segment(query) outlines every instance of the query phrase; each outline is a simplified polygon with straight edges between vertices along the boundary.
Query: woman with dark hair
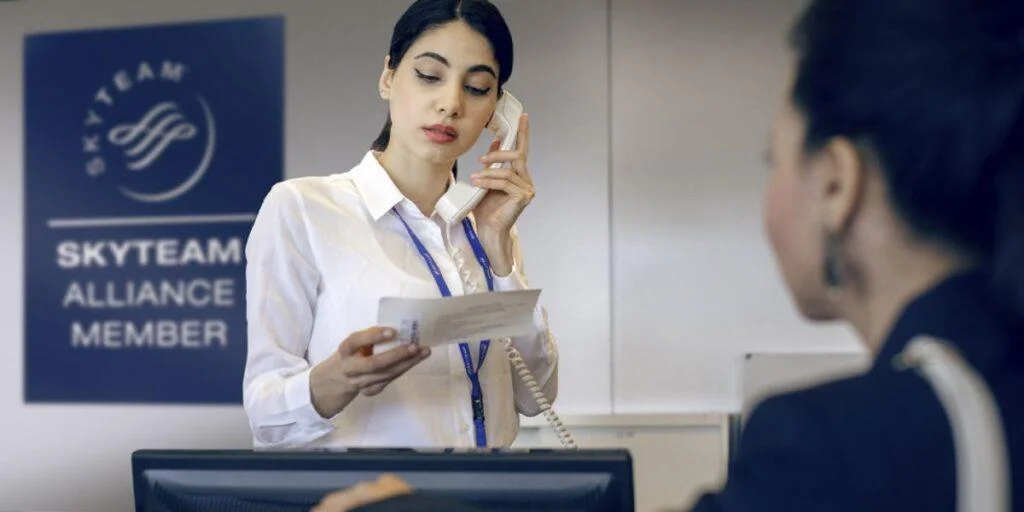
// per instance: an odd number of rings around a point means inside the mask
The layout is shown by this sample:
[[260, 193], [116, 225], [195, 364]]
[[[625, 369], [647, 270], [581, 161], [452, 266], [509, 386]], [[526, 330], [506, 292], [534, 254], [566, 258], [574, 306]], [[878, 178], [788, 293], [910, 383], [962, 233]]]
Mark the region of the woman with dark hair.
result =
[[[343, 174], [285, 180], [271, 188], [259, 212], [247, 244], [248, 351], [244, 379], [244, 402], [256, 447], [320, 447], [387, 446], [430, 447], [509, 446], [517, 436], [519, 413], [533, 417], [541, 411], [530, 387], [514, 374], [501, 346], [488, 358], [489, 339], [434, 349], [398, 343], [393, 329], [375, 326], [377, 302], [384, 296], [422, 298], [528, 288], [515, 223], [535, 194], [527, 165], [529, 126], [523, 115], [514, 149], [500, 152], [496, 140], [480, 164], [508, 163], [506, 168], [479, 170], [471, 181], [488, 192], [464, 222], [448, 225], [434, 208], [453, 180], [456, 160], [470, 150], [491, 118], [513, 67], [512, 37], [500, 11], [486, 0], [416, 0], [397, 22], [379, 81], [380, 96], [391, 106], [384, 129], [359, 164]], [[557, 393], [557, 351], [543, 309], [536, 307], [533, 332], [510, 340], [535, 378], [532, 387], [550, 403]]]
[[724, 490], [700, 500], [695, 510], [938, 511], [971, 510], [961, 485], [983, 470], [992, 481], [1007, 473], [1013, 511], [1024, 508], [1024, 471], [1009, 472], [994, 459], [967, 470], [973, 443], [987, 443], [990, 439], [965, 439], [956, 428], [959, 420], [921, 368], [907, 362], [917, 340], [932, 339], [943, 343], [977, 377], [994, 408], [974, 421], [992, 421], [991, 440], [1010, 467], [1024, 465], [1024, 135], [1024, 4], [1018, 0], [813, 0], [796, 25], [790, 40], [796, 52], [795, 76], [775, 126], [769, 164], [774, 170], [765, 205], [765, 226], [782, 275], [801, 314], [812, 321], [842, 320], [849, 323], [875, 359], [865, 374], [765, 400], [752, 412]]
[[[775, 124], [770, 159], [773, 175], [765, 203], [765, 226], [781, 272], [801, 315], [814, 321], [847, 321], [874, 355], [874, 364], [865, 374], [766, 399], [752, 413], [723, 489], [699, 497], [695, 511], [985, 511], [1024, 510], [1024, 2], [1017, 0], [813, 0], [794, 29], [795, 77]], [[320, 510], [334, 512], [394, 496], [392, 500], [365, 510], [398, 510], [426, 499], [391, 477], [325, 498]], [[952, 387], [939, 386], [933, 369], [956, 366]], [[980, 435], [970, 435], [969, 426], [981, 424]], [[975, 392], [962, 395], [947, 392], [966, 388]], [[960, 414], [973, 407], [984, 413]], [[980, 507], [974, 499], [992, 500]]]

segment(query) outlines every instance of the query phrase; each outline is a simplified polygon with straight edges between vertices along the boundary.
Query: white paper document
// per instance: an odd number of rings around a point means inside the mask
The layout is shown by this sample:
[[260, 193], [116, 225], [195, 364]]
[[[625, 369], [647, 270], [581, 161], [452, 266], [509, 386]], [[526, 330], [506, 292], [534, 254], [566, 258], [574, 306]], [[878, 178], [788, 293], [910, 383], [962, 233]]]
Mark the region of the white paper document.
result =
[[380, 300], [377, 325], [393, 327], [398, 331], [398, 343], [416, 343], [430, 347], [454, 343], [519, 336], [527, 334], [534, 329], [533, 312], [537, 304], [540, 290], [522, 290], [518, 291], [484, 293], [442, 298], [420, 299], [385, 297]]

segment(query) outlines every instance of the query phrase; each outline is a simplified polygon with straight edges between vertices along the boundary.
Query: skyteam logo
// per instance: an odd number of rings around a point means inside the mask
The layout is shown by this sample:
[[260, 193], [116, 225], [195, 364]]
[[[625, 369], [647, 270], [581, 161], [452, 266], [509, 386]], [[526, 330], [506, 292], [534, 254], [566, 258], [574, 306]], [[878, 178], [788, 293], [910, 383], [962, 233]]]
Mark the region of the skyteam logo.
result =
[[156, 64], [143, 61], [129, 69], [116, 70], [109, 83], [100, 87], [93, 98], [84, 122], [83, 150], [86, 158], [85, 171], [90, 177], [107, 180], [124, 195], [138, 202], [157, 203], [171, 201], [187, 193], [203, 179], [216, 152], [217, 130], [215, 117], [209, 104], [202, 94], [194, 91], [185, 84], [188, 67], [183, 63], [164, 59]]
[[25, 400], [29, 402], [239, 403], [246, 353], [245, 246], [254, 219], [269, 189], [284, 177], [284, 19], [278, 16], [28, 34], [24, 43], [25, 323]]

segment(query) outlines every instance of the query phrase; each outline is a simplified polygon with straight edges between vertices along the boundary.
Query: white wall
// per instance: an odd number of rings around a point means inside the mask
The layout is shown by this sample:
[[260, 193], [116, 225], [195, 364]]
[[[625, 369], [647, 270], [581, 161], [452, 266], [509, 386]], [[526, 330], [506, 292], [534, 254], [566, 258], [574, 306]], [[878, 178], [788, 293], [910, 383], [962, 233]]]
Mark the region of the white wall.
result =
[[[516, 36], [516, 68], [509, 86], [531, 113], [531, 166], [539, 194], [520, 224], [530, 277], [543, 294], [562, 353], [561, 394], [556, 406], [562, 415], [736, 411], [741, 406], [743, 355], [748, 352], [857, 352], [846, 330], [808, 326], [796, 318], [760, 231], [760, 195], [768, 174], [759, 161], [771, 117], [789, 71], [783, 33], [803, 0], [497, 0]], [[286, 14], [286, 173], [288, 177], [342, 172], [357, 161], [379, 130], [386, 109], [376, 95], [376, 83], [392, 26], [409, 1], [313, 0], [25, 0], [0, 4], [0, 130], [0, 238], [6, 242], [0, 254], [0, 330], [0, 409], [4, 414], [0, 435], [9, 441], [0, 468], [0, 509], [129, 510], [129, 452], [143, 447], [249, 447], [247, 423], [240, 407], [24, 405], [22, 398], [22, 173], [22, 36], [29, 32], [266, 14]], [[687, 460], [676, 491], [685, 497], [720, 473], [723, 452], [716, 447]], [[659, 454], [657, 436], [623, 443], [638, 446], [638, 476], [654, 474], [678, 461], [668, 450]], [[708, 431], [678, 446], [708, 445]], [[53, 482], [74, 483], [66, 492], [53, 491]], [[581, 436], [605, 447], [609, 437]], [[665, 504], [662, 494], [642, 502]], [[673, 486], [669, 477], [658, 486]]]
[[799, 320], [777, 273], [761, 228], [761, 195], [769, 174], [762, 161], [770, 124], [790, 72], [790, 55], [784, 44], [787, 27], [805, 0], [613, 0], [611, 21], [612, 217], [613, 402], [616, 413], [738, 410], [741, 394], [741, 363], [746, 352], [859, 351], [846, 329], [813, 327]]

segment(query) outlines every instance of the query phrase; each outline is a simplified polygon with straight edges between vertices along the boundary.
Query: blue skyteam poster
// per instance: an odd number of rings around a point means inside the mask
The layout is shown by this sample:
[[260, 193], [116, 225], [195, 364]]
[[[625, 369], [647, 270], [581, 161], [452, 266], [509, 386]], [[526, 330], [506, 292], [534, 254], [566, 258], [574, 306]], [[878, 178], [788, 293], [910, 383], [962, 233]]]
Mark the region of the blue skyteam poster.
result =
[[283, 177], [284, 22], [276, 17], [28, 35], [25, 41], [25, 396], [27, 402], [192, 403], [240, 403], [246, 341], [244, 247], [254, 216], [271, 185]]

